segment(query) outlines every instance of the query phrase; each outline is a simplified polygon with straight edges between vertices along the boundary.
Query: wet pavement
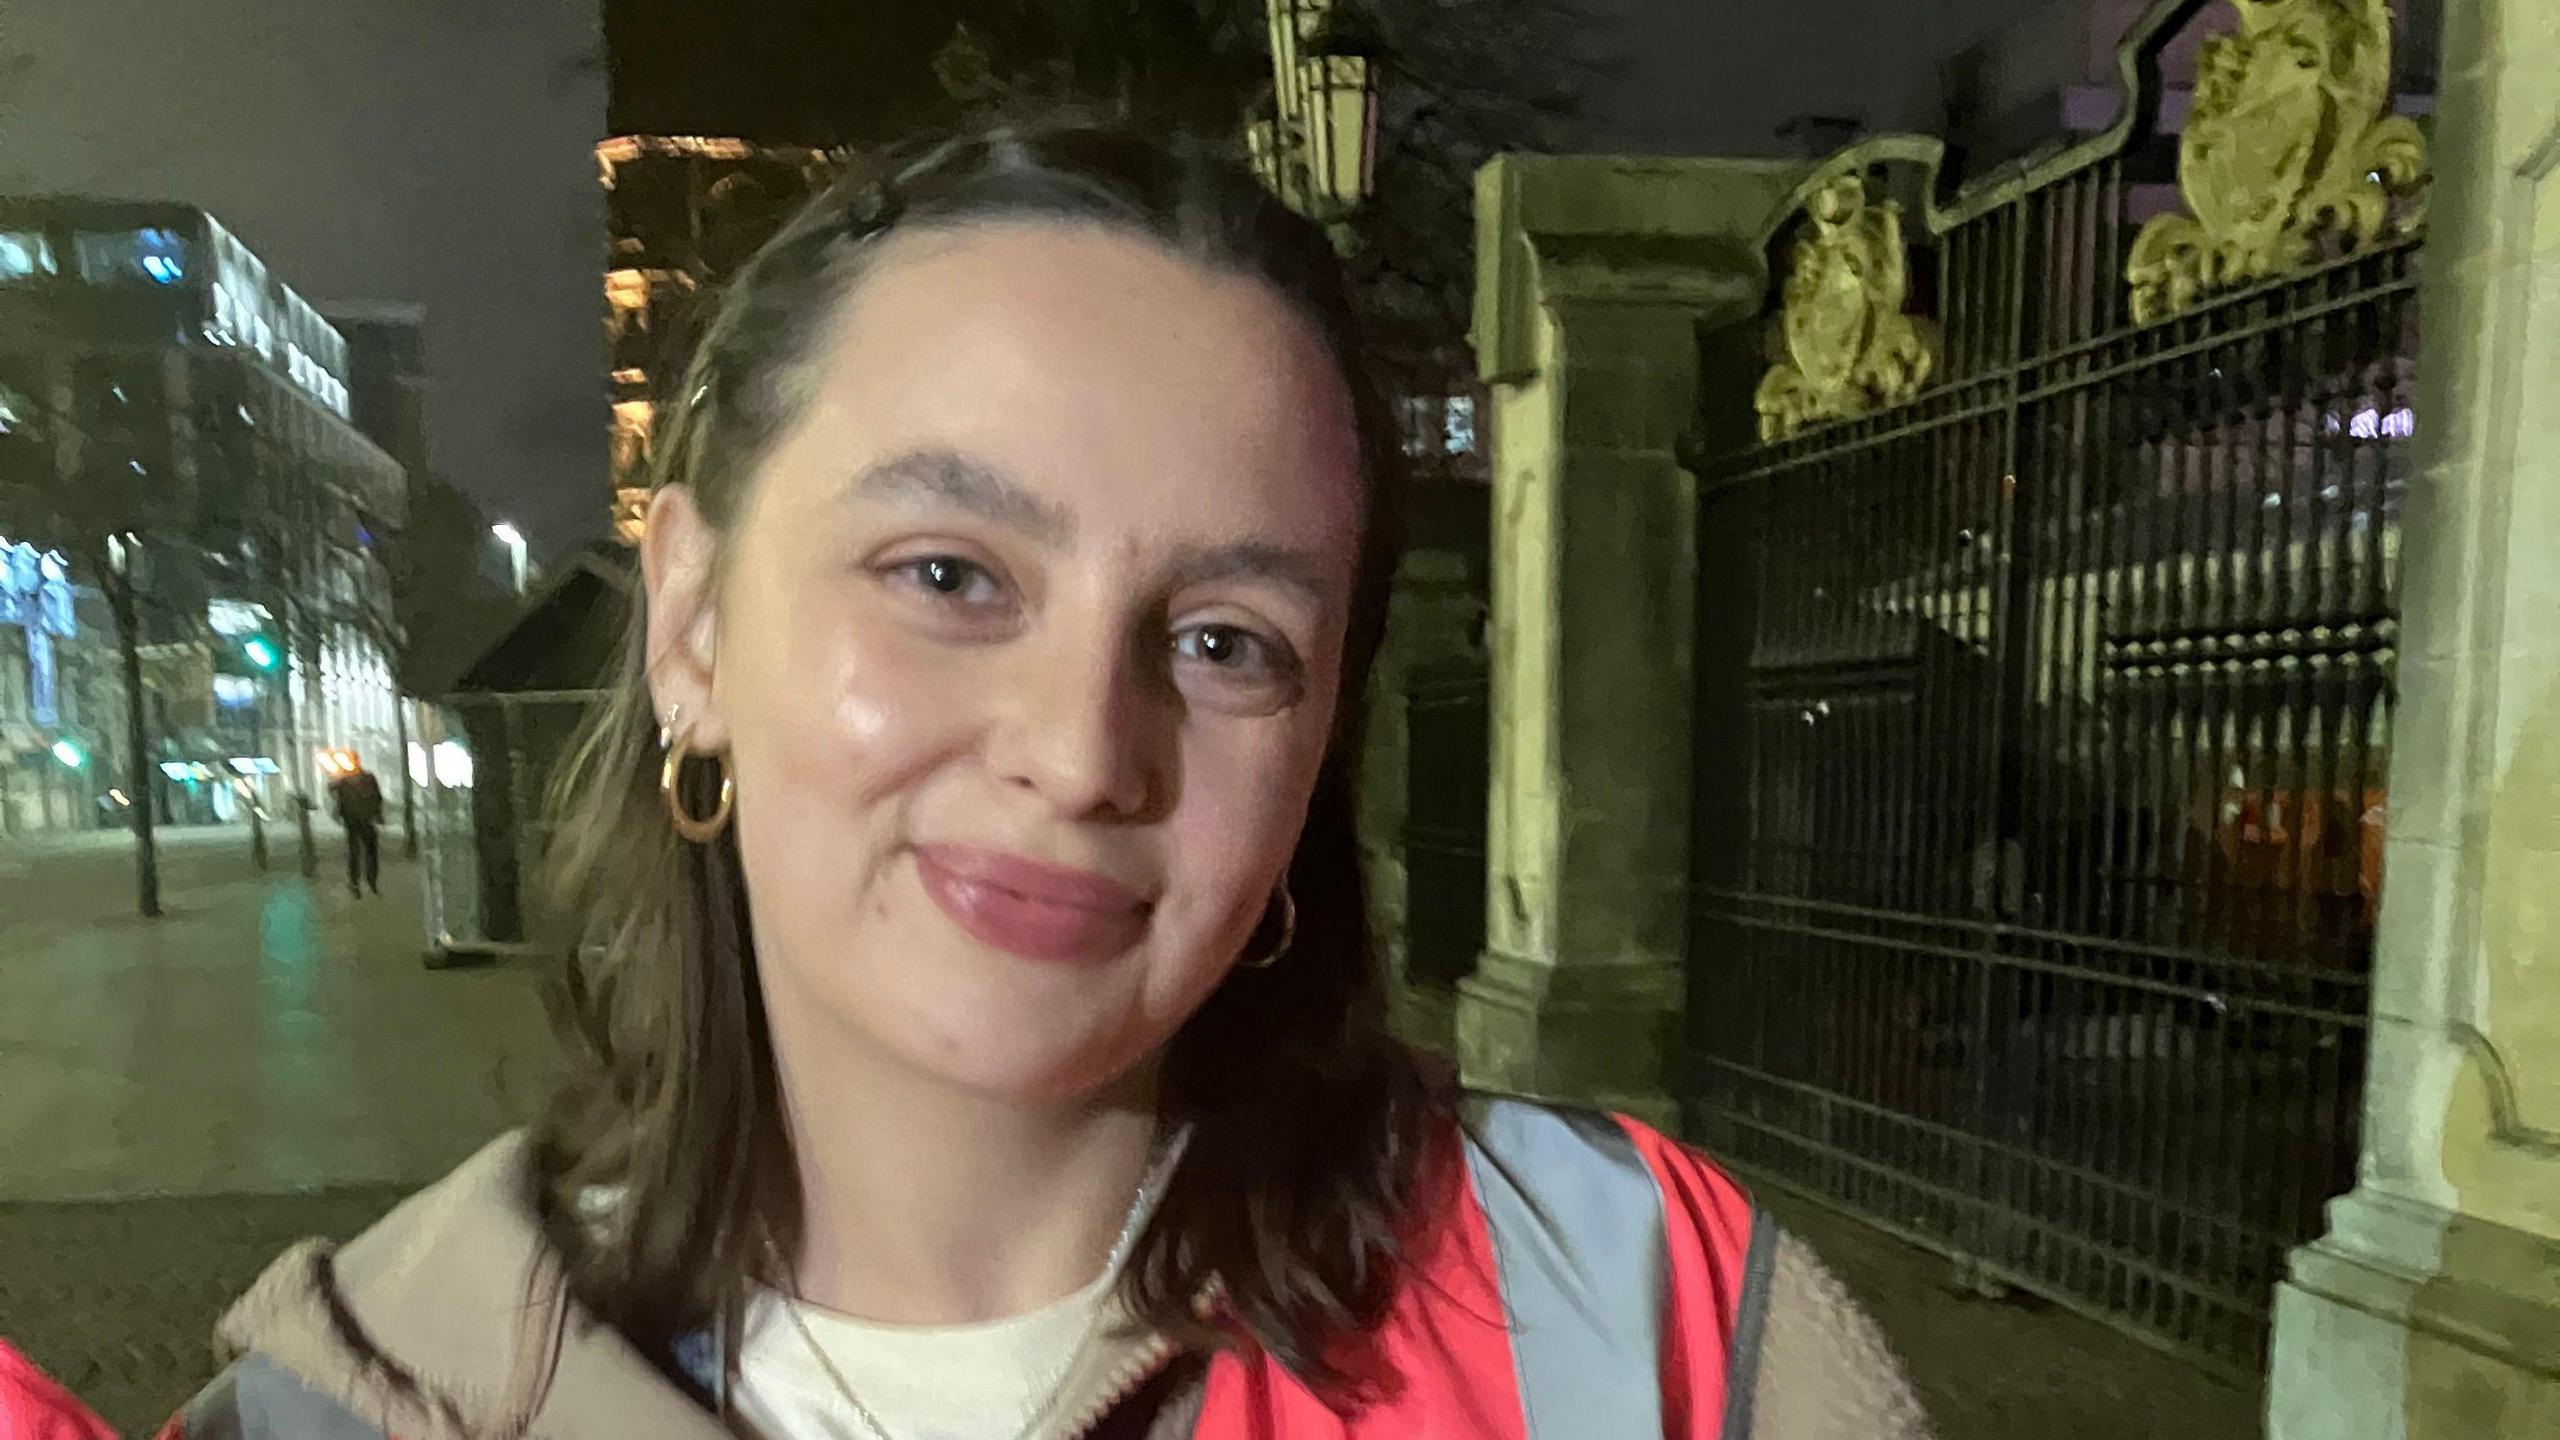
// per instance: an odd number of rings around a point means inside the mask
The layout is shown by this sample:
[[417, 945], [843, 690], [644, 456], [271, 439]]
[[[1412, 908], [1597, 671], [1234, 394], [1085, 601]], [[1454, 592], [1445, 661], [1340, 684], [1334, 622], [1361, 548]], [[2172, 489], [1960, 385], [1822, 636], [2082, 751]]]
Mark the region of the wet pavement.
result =
[[[521, 967], [426, 971], [416, 866], [387, 858], [382, 899], [349, 900], [332, 847], [314, 884], [300, 880], [286, 834], [265, 876], [250, 867], [243, 833], [179, 833], [168, 846], [168, 919], [132, 919], [129, 840], [105, 834], [37, 845], [0, 840], [0, 1332], [131, 1433], [146, 1434], [209, 1374], [212, 1320], [281, 1248], [304, 1235], [349, 1235], [530, 1110], [547, 1082], [548, 1048], [533, 976]], [[1943, 1440], [2246, 1440], [2259, 1434], [2256, 1396], [2101, 1326], [2033, 1302], [1982, 1300], [1957, 1291], [1946, 1262], [1822, 1209], [1772, 1195], [1769, 1203], [1841, 1273], [1905, 1356]]]
[[303, 1192], [353, 1184], [415, 1183], [440, 1173], [523, 1111], [546, 1084], [547, 1040], [532, 976], [520, 969], [426, 971], [417, 867], [395, 859], [386, 866], [383, 897], [350, 898], [334, 846], [324, 852], [318, 880], [302, 881], [284, 836], [263, 876], [250, 865], [244, 831], [177, 831], [168, 849], [164, 919], [144, 922], [132, 913], [130, 839], [120, 834], [81, 835], [74, 843], [0, 842], [0, 1201], [123, 1198], [146, 1195]]
[[318, 880], [301, 880], [290, 834], [277, 835], [265, 875], [251, 865], [245, 831], [175, 831], [164, 851], [165, 919], [134, 917], [130, 838], [119, 833], [0, 842], [0, 1330], [126, 1430], [145, 1434], [210, 1373], [209, 1331], [218, 1313], [281, 1248], [308, 1234], [348, 1235], [526, 1113], [548, 1082], [548, 1044], [533, 976], [520, 968], [426, 971], [418, 872], [387, 835], [382, 897], [350, 898], [338, 850], [325, 840]]

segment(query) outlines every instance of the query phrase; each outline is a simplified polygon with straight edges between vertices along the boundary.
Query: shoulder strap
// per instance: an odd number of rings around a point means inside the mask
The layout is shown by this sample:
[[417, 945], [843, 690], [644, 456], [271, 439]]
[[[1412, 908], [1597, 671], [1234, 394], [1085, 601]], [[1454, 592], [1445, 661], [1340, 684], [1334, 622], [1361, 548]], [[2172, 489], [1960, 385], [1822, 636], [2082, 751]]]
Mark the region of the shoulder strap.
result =
[[1462, 1107], [1470, 1177], [1491, 1238], [1503, 1305], [1509, 1320], [1526, 1440], [1663, 1435], [1659, 1357], [1666, 1285], [1662, 1197], [1647, 1164], [1620, 1126], [1608, 1116], [1507, 1099], [1471, 1096]]

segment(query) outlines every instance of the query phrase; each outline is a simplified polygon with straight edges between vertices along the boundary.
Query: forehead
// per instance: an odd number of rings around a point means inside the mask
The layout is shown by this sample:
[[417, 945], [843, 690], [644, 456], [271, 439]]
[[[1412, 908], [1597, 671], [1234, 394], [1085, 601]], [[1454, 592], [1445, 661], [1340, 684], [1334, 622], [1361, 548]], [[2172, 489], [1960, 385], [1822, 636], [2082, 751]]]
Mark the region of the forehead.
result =
[[961, 450], [1079, 508], [1120, 504], [1165, 516], [1224, 512], [1265, 528], [1284, 517], [1298, 530], [1356, 531], [1360, 502], [1359, 450], [1349, 390], [1319, 335], [1262, 281], [1178, 257], [1144, 238], [1086, 225], [1001, 225], [896, 237], [886, 244], [840, 314], [799, 437], [842, 475], [876, 457], [929, 446]]

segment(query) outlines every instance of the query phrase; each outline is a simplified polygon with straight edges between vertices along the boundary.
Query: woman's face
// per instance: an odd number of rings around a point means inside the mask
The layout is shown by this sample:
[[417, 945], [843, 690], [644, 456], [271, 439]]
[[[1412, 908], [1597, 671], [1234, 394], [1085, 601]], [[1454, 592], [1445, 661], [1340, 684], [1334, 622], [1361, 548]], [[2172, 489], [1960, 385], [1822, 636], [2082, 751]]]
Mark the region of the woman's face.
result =
[[779, 1044], [838, 1045], [978, 1093], [1039, 1104], [1089, 1095], [1163, 1046], [1229, 971], [1283, 878], [1332, 726], [1364, 507], [1348, 390], [1315, 334], [1258, 281], [1210, 271], [1138, 239], [1095, 228], [1007, 225], [891, 239], [843, 310], [798, 420], [751, 479], [731, 532], [715, 539], [680, 490], [653, 511], [647, 545], [653, 680], [660, 712], [680, 704], [696, 748], [726, 755], [760, 965]]

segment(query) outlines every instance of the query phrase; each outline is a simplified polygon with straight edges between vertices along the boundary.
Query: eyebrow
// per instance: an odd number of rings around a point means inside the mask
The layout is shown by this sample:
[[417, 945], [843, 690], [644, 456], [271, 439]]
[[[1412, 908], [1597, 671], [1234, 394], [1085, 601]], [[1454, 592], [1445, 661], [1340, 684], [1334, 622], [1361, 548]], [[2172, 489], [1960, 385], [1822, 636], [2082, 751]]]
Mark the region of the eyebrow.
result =
[[1227, 544], [1188, 548], [1178, 553], [1170, 569], [1181, 585], [1208, 585], [1230, 580], [1264, 580], [1302, 593], [1304, 597], [1321, 605], [1328, 599], [1327, 567], [1312, 552], [1259, 540]]
[[[927, 448], [904, 452], [867, 465], [854, 478], [851, 492], [864, 498], [896, 503], [941, 503], [964, 510], [1022, 534], [1047, 549], [1064, 549], [1073, 541], [1074, 521], [1067, 509], [1034, 494], [991, 465], [953, 449]], [[1267, 541], [1250, 540], [1188, 547], [1177, 552], [1169, 569], [1176, 584], [1209, 585], [1234, 580], [1261, 580], [1292, 589], [1320, 605], [1329, 597], [1328, 568], [1318, 556], [1306, 550]]]
[[864, 498], [905, 503], [925, 502], [951, 505], [1017, 532], [1047, 548], [1062, 548], [1072, 540], [1073, 518], [1062, 507], [1038, 497], [990, 465], [957, 451], [946, 449], [916, 449], [875, 462], [857, 472], [851, 491]]

